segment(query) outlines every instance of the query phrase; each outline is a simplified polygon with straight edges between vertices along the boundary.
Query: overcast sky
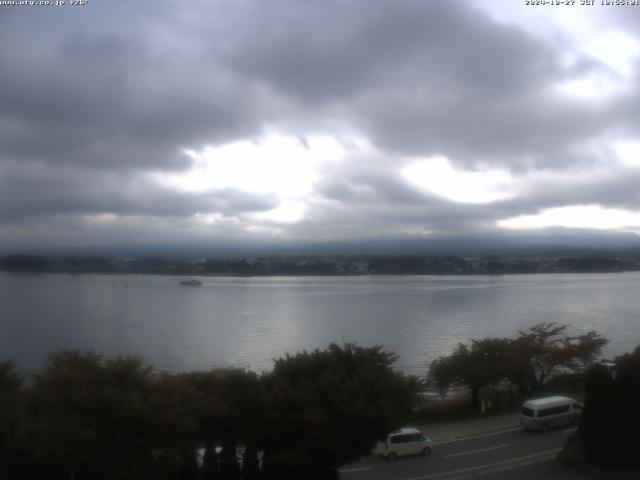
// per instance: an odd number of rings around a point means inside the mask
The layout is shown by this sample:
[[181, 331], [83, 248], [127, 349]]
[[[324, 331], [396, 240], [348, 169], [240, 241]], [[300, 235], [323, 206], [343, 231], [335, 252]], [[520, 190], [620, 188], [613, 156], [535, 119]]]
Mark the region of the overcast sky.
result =
[[124, 1], [90, 0], [83, 6], [0, 6], [0, 247], [77, 246], [166, 242], [264, 240], [321, 241], [462, 234], [555, 227], [588, 228], [640, 232], [640, 6], [528, 6], [522, 0], [466, 1], [352, 0], [258, 0]]

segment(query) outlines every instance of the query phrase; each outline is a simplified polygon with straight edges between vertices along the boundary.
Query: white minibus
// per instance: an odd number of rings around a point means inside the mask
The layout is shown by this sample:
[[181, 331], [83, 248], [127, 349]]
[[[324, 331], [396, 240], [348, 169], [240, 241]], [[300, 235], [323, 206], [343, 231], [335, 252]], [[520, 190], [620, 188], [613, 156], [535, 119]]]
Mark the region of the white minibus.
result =
[[539, 430], [546, 431], [550, 428], [575, 424], [578, 422], [582, 409], [582, 404], [571, 398], [563, 396], [551, 396], [527, 401], [523, 403], [520, 414], [520, 423], [523, 428], [531, 430]]

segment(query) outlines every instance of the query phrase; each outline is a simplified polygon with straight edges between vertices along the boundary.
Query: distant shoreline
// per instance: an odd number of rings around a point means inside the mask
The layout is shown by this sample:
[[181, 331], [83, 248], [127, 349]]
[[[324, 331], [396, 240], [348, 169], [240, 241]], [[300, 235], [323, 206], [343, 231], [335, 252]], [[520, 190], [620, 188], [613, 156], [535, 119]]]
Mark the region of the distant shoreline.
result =
[[154, 272], [112, 272], [90, 271], [77, 272], [65, 271], [23, 271], [0, 269], [0, 273], [32, 275], [58, 275], [81, 276], [90, 275], [113, 276], [160, 276], [185, 278], [194, 277], [217, 278], [263, 278], [286, 277], [294, 278], [313, 277], [337, 277], [341, 278], [350, 277], [356, 278], [369, 276], [374, 277], [443, 277], [447, 276], [466, 277], [496, 277], [514, 275], [524, 275], [528, 276], [562, 274], [619, 274], [640, 272], [640, 269], [607, 271], [552, 271], [530, 272], [484, 273], [325, 273], [303, 274], [289, 273], [257, 274], [222, 273], [176, 273]]
[[465, 276], [554, 273], [616, 273], [640, 271], [640, 254], [623, 255], [540, 256], [501, 256], [467, 257], [451, 255], [428, 256], [406, 255], [375, 256], [371, 255], [295, 256], [281, 256], [275, 257], [180, 260], [159, 257], [143, 258], [109, 257], [84, 257], [52, 258], [30, 255], [11, 255], [0, 258], [0, 271], [24, 273], [53, 273], [77, 275], [86, 274], [130, 274], [223, 277], [292, 277], [315, 276], [336, 277], [378, 275], [394, 275], [398, 276], [421, 275], [443, 276], [448, 275]]

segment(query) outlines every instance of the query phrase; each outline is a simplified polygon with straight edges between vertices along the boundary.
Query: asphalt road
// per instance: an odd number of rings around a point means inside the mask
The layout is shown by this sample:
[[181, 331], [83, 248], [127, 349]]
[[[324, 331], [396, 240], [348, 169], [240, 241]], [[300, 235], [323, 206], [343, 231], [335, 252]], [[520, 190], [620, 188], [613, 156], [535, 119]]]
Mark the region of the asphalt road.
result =
[[340, 469], [342, 480], [453, 480], [476, 475], [489, 476], [493, 472], [501, 472], [555, 457], [574, 428], [567, 427], [545, 432], [531, 432], [516, 428], [504, 431], [478, 435], [434, 445], [432, 454], [426, 457], [420, 456], [402, 457], [392, 461], [373, 455], [359, 462], [345, 466]]

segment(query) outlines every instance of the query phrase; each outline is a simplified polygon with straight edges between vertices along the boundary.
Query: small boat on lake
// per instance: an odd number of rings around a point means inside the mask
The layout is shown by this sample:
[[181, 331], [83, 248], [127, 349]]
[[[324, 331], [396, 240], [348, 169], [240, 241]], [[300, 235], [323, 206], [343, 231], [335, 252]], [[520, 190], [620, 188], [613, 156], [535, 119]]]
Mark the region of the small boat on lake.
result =
[[194, 279], [187, 279], [189, 280], [184, 280], [180, 282], [180, 285], [187, 286], [198, 286], [202, 285], [202, 282], [200, 280]]

